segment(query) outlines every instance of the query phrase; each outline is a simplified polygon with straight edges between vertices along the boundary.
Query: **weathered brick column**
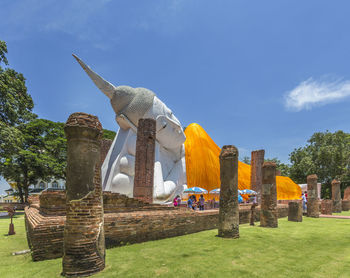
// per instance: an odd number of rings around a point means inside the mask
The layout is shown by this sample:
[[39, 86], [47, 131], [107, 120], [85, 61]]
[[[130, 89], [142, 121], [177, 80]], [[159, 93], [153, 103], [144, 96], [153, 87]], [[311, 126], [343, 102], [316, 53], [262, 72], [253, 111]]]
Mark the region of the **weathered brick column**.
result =
[[149, 203], [153, 203], [153, 193], [154, 181], [153, 183], [154, 175], [155, 151], [156, 127], [156, 121], [152, 119], [140, 119], [138, 123], [136, 146], [135, 165], [134, 189], [133, 193], [133, 197]]
[[319, 201], [317, 195], [317, 175], [314, 174], [312, 175], [307, 176], [307, 191], [308, 195], [307, 202], [307, 216], [310, 217], [318, 218], [319, 216]]
[[262, 169], [262, 183], [261, 200], [260, 223], [260, 227], [269, 227], [274, 228], [278, 227], [277, 199], [276, 180], [276, 164], [273, 162], [264, 162]]
[[342, 199], [346, 200], [350, 200], [350, 186], [349, 186], [345, 188], [344, 193], [344, 198]]
[[340, 186], [340, 181], [335, 179], [332, 182], [332, 192], [333, 208], [333, 212], [338, 213], [342, 212], [342, 204]]
[[63, 267], [62, 274], [66, 276], [87, 276], [100, 271], [105, 268], [105, 249], [102, 192], [100, 176], [100, 143], [102, 131], [102, 127], [97, 117], [83, 113], [74, 113], [69, 118], [65, 126], [65, 131], [67, 139], [67, 159], [66, 182], [66, 222], [64, 230], [64, 244]]
[[101, 152], [100, 156], [101, 164], [102, 165], [106, 157], [111, 146], [113, 141], [109, 139], [102, 139], [101, 142]]
[[302, 204], [301, 202], [289, 202], [288, 211], [288, 221], [301, 222], [302, 222], [302, 217], [303, 213]]
[[350, 200], [342, 200], [342, 211], [349, 211], [350, 209]]
[[325, 199], [321, 201], [321, 213], [325, 215], [332, 215], [333, 209], [333, 201], [331, 200]]
[[257, 197], [257, 201], [260, 205], [261, 201], [262, 179], [262, 168], [264, 161], [264, 156], [265, 152], [266, 151], [262, 150], [251, 151], [251, 189], [257, 192], [258, 193]]
[[225, 145], [222, 149], [220, 155], [220, 177], [221, 181], [220, 194], [219, 222], [218, 229], [218, 236], [228, 238], [239, 238], [239, 219], [238, 196], [238, 151], [236, 147], [231, 145]]

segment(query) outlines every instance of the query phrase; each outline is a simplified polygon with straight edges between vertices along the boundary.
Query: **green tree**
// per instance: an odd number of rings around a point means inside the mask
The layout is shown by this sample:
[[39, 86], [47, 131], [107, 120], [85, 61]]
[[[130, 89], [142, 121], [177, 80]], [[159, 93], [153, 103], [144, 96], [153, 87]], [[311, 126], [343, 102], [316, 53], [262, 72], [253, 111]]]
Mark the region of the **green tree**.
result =
[[114, 138], [116, 134], [116, 132], [110, 130], [104, 129], [103, 130], [103, 139], [108, 139], [113, 141]]
[[333, 133], [327, 131], [325, 132], [317, 132], [312, 135], [305, 147], [295, 149], [290, 155], [290, 160], [292, 164], [290, 171], [291, 171], [291, 178], [299, 183], [305, 183], [307, 175], [312, 174], [317, 174], [318, 178], [318, 181], [322, 183], [322, 198], [331, 198], [331, 181], [336, 178], [340, 179], [343, 191], [346, 186], [350, 185], [350, 134], [341, 131], [337, 131]]
[[20, 134], [16, 127], [20, 124], [25, 123], [35, 118], [36, 116], [32, 111], [34, 104], [31, 96], [27, 93], [27, 89], [25, 85], [25, 79], [22, 74], [10, 68], [3, 68], [2, 63], [6, 66], [8, 65], [8, 61], [6, 57], [7, 51], [7, 46], [5, 42], [0, 40], [0, 158], [17, 152]]
[[265, 161], [275, 162], [276, 164], [276, 169], [280, 171], [282, 177], [283, 176], [290, 177], [290, 165], [282, 163], [278, 158], [272, 158], [270, 159], [265, 159]]
[[251, 163], [251, 158], [248, 156], [244, 156], [242, 160], [243, 163], [250, 165]]
[[27, 122], [35, 118], [35, 114], [33, 114], [32, 110], [34, 106], [31, 96], [27, 93], [27, 89], [25, 83], [25, 79], [23, 75], [10, 68], [3, 68], [1, 65], [2, 61], [7, 67], [8, 63], [6, 58], [7, 50], [6, 42], [0, 41], [0, 122], [8, 126], [15, 126], [19, 124]]
[[28, 198], [28, 189], [31, 184], [37, 183], [39, 179], [48, 181], [54, 178], [65, 178], [66, 158], [66, 141], [63, 129], [63, 123], [58, 123], [42, 119], [36, 119], [28, 123], [19, 125], [18, 129], [21, 135], [20, 141], [17, 152], [9, 156], [2, 158], [2, 162], [0, 166], [0, 173], [8, 180], [17, 182], [17, 186], [22, 202], [27, 202]]

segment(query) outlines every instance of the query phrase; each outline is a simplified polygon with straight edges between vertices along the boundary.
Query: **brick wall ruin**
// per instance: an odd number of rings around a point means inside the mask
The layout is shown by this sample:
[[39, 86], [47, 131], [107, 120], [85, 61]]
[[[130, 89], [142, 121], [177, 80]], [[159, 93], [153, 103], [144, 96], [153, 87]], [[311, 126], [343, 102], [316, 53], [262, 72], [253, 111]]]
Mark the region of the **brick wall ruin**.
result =
[[[176, 208], [146, 203], [117, 193], [104, 192], [104, 201], [106, 200], [104, 215], [104, 225], [106, 246], [109, 247], [123, 245], [129, 243], [141, 242], [183, 235], [218, 228], [218, 210], [208, 210], [201, 212], [194, 211], [184, 208]], [[31, 250], [33, 260], [38, 261], [62, 257], [63, 251], [63, 236], [64, 226], [66, 218], [65, 215], [58, 215], [46, 214], [38, 203], [33, 203], [25, 209], [25, 216], [28, 244]], [[249, 205], [242, 205], [239, 210], [239, 220], [240, 224], [249, 223], [251, 210]], [[278, 205], [278, 217], [286, 217], [288, 214], [288, 205]], [[256, 221], [259, 221], [260, 212], [260, 208], [256, 207]], [[46, 201], [49, 201], [48, 196], [46, 196]]]

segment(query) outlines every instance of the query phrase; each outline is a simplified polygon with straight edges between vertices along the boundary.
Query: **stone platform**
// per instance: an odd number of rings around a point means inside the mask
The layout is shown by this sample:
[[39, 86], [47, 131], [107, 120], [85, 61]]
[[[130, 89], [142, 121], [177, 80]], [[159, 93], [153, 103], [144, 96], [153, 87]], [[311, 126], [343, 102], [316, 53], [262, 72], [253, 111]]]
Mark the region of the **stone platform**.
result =
[[[150, 204], [116, 193], [104, 192], [104, 225], [106, 246], [111, 247], [123, 245], [130, 243], [136, 243], [183, 235], [218, 228], [218, 209], [202, 211], [195, 211], [185, 208], [179, 208]], [[56, 207], [59, 215], [53, 215], [54, 209], [50, 208], [48, 200], [50, 196], [45, 196], [39, 199], [44, 200], [44, 208], [40, 208], [40, 204], [37, 199], [29, 206], [25, 208], [25, 218], [28, 243], [30, 247], [33, 260], [38, 261], [62, 257], [63, 251], [63, 234], [66, 217], [65, 218], [63, 207], [65, 206], [63, 195], [57, 196], [52, 193], [54, 201], [52, 205]], [[240, 206], [239, 215], [240, 224], [249, 223], [251, 211], [249, 205]], [[286, 217], [288, 214], [288, 205], [278, 205], [278, 217]], [[256, 221], [259, 221], [260, 208], [256, 207]]]

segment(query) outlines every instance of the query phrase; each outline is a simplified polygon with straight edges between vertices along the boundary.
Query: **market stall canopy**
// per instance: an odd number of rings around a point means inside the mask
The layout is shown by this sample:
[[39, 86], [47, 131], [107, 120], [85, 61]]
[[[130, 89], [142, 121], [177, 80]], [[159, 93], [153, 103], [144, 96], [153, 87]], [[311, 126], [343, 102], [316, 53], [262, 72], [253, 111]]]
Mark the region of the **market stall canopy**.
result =
[[[209, 191], [220, 187], [220, 172], [219, 155], [221, 150], [200, 125], [193, 123], [188, 126], [185, 131], [186, 139], [185, 143], [186, 165], [187, 183], [189, 187], [199, 186]], [[299, 199], [301, 195], [300, 187], [289, 178], [281, 176], [276, 176], [277, 190], [277, 198], [280, 200], [284, 199], [285, 200]], [[251, 166], [239, 161], [238, 164], [238, 188], [241, 190], [250, 189], [250, 184]]]

